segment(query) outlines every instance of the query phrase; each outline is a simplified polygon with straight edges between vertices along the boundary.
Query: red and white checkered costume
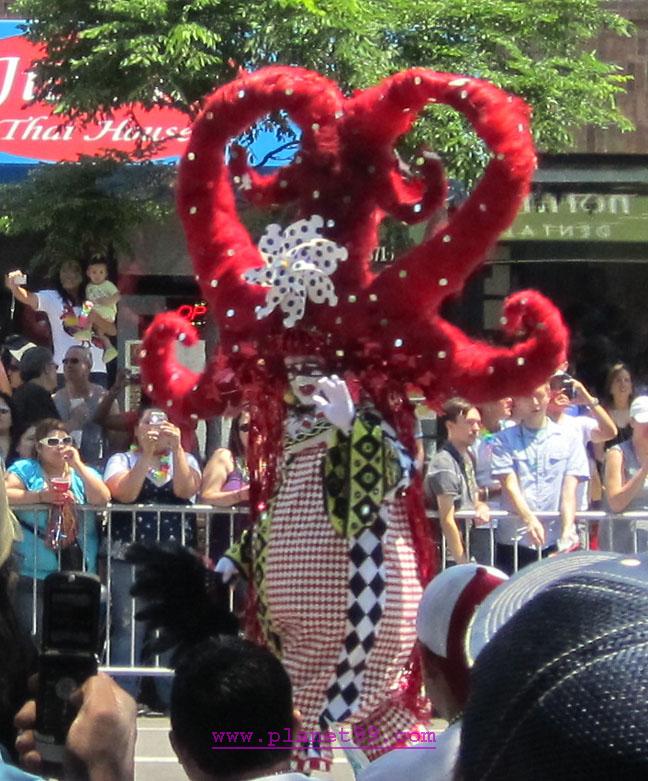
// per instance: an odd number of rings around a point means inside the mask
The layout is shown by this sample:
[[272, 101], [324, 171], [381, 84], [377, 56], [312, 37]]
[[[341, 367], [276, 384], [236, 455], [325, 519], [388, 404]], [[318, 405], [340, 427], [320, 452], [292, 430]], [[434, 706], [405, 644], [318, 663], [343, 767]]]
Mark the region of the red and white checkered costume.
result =
[[[372, 735], [381, 735], [372, 745], [392, 745], [399, 730], [411, 730], [416, 722], [414, 714], [394, 702], [399, 692], [402, 673], [408, 662], [416, 639], [415, 620], [421, 592], [411, 534], [402, 497], [384, 503], [380, 525], [385, 531], [370, 544], [381, 547], [379, 566], [369, 557], [349, 555], [355, 542], [337, 534], [326, 511], [322, 473], [327, 447], [327, 431], [307, 443], [301, 442], [294, 452], [287, 441], [278, 490], [272, 504], [270, 522], [266, 533], [264, 586], [259, 595], [266, 605], [269, 633], [281, 642], [277, 649], [294, 685], [295, 704], [303, 716], [305, 732], [323, 731], [340, 716], [346, 722], [374, 728]], [[359, 694], [338, 702], [338, 710], [325, 716], [332, 679], [337, 679], [339, 659], [348, 655], [345, 643], [350, 631], [349, 615], [354, 607], [368, 613], [377, 602], [381, 607], [378, 621], [363, 617], [365, 636], [372, 634], [369, 652], [360, 646], [350, 652], [362, 671], [349, 674], [349, 681], [356, 685]], [[357, 597], [349, 585], [360, 564], [362, 572], [376, 578], [377, 594], [367, 588]], [[327, 766], [330, 752], [313, 752], [303, 767]]]

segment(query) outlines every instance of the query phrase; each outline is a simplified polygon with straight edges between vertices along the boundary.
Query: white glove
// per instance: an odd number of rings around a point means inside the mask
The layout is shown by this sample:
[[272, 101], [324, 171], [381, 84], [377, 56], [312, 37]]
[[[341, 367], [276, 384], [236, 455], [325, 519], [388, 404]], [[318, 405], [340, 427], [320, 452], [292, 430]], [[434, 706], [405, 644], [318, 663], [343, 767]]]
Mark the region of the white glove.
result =
[[321, 377], [317, 383], [317, 392], [313, 394], [312, 399], [319, 411], [323, 413], [330, 422], [345, 433], [350, 431], [355, 414], [355, 407], [345, 381], [341, 379], [335, 374], [330, 377]]
[[227, 583], [234, 578], [238, 576], [238, 569], [232, 560], [225, 556], [224, 556], [219, 559], [213, 571], [220, 574], [224, 583]]

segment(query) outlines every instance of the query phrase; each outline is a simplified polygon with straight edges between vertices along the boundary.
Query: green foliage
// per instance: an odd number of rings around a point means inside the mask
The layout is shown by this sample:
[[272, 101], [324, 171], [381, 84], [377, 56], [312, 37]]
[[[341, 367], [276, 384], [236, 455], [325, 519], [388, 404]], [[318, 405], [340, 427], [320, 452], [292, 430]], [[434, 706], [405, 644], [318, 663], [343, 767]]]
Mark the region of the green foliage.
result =
[[[46, 46], [47, 56], [36, 68], [39, 93], [57, 101], [63, 114], [108, 114], [115, 106], [138, 102], [147, 106], [164, 103], [193, 114], [201, 98], [220, 83], [233, 77], [240, 66], [254, 68], [276, 62], [304, 65], [336, 78], [346, 90], [366, 87], [392, 72], [416, 65], [486, 77], [528, 99], [534, 107], [536, 139], [540, 148], [556, 152], [568, 148], [573, 130], [585, 124], [630, 129], [630, 123], [617, 112], [614, 101], [627, 79], [614, 66], [602, 62], [590, 48], [592, 39], [605, 28], [624, 36], [630, 34], [629, 22], [605, 9], [601, 0], [347, 0], [88, 0], [18, 0], [14, 8], [28, 17], [28, 37]], [[466, 140], [463, 124], [443, 111], [417, 135], [438, 149], [459, 149], [458, 171], [473, 173], [479, 156]]]
[[144, 222], [162, 222], [173, 209], [171, 190], [174, 172], [172, 167], [147, 163], [126, 166], [119, 158], [100, 159], [85, 157], [77, 163], [38, 166], [32, 170], [25, 182], [0, 187], [0, 230], [7, 235], [33, 233], [42, 235], [42, 248], [31, 260], [32, 267], [54, 267], [71, 258], [79, 259], [93, 252], [106, 252], [111, 246], [119, 252], [129, 252], [129, 233]]
[[[593, 49], [593, 39], [604, 30], [630, 35], [630, 23], [608, 10], [604, 0], [85, 0], [18, 0], [12, 8], [27, 17], [27, 35], [46, 49], [46, 57], [36, 65], [38, 95], [56, 103], [58, 112], [68, 116], [109, 115], [112, 109], [137, 102], [146, 106], [171, 105], [192, 116], [204, 95], [236, 75], [239, 67], [254, 69], [270, 63], [297, 64], [317, 70], [337, 80], [346, 91], [368, 86], [387, 75], [415, 65], [487, 78], [527, 99], [534, 108], [534, 134], [540, 150], [555, 152], [569, 149], [574, 131], [586, 124], [628, 130], [633, 126], [616, 108], [615, 100], [628, 80], [616, 66], [602, 62]], [[431, 107], [402, 145], [405, 153], [423, 144], [441, 152], [452, 175], [470, 183], [484, 166], [485, 152], [460, 116], [442, 107]]]

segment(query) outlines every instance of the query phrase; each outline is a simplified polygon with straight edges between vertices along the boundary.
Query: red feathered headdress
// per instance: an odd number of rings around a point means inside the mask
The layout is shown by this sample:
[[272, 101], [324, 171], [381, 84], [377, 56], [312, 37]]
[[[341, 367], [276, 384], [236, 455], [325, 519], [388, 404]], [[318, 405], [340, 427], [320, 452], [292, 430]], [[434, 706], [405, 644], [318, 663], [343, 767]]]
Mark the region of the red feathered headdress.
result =
[[[197, 277], [221, 333], [221, 350], [199, 377], [176, 362], [173, 347], [177, 337], [191, 343], [197, 338], [189, 323], [171, 314], [157, 316], [146, 336], [143, 370], [153, 396], [173, 406], [177, 415], [212, 415], [238, 399], [231, 372], [235, 369], [237, 389], [265, 374], [277, 356], [317, 350], [375, 386], [378, 376], [419, 387], [432, 405], [455, 393], [476, 401], [526, 391], [542, 382], [565, 357], [567, 334], [558, 311], [535, 291], [514, 294], [505, 304], [506, 331], [520, 338], [513, 348], [500, 348], [474, 341], [439, 317], [438, 311], [445, 298], [457, 293], [504, 229], [512, 222], [530, 183], [535, 164], [526, 103], [481, 80], [413, 68], [346, 99], [334, 82], [305, 69], [275, 66], [242, 76], [213, 93], [195, 122], [189, 146], [180, 167], [178, 203]], [[440, 161], [424, 155], [415, 173], [404, 173], [393, 147], [428, 102], [446, 103], [465, 115], [492, 152], [492, 158], [471, 197], [432, 235], [377, 276], [369, 269], [381, 221], [387, 214], [411, 224], [426, 220], [445, 203], [446, 185]], [[301, 149], [292, 163], [269, 176], [260, 175], [248, 166], [244, 150], [235, 146], [228, 165], [226, 151], [230, 141], [263, 116], [283, 109], [301, 129]], [[237, 215], [235, 187], [255, 206], [295, 203], [300, 220], [285, 232], [273, 225], [258, 249]], [[322, 266], [329, 256], [333, 270]]]

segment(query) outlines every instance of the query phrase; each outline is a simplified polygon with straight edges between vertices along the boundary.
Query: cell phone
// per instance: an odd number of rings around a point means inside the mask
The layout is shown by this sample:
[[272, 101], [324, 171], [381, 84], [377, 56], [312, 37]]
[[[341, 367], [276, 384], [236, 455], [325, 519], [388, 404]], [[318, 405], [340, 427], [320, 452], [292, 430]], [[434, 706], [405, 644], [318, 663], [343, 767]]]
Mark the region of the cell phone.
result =
[[566, 374], [562, 378], [561, 389], [569, 399], [573, 399], [575, 397], [574, 380], [570, 375]]
[[557, 374], [552, 377], [550, 381], [550, 386], [552, 390], [558, 390], [565, 394], [570, 399], [575, 398], [574, 379], [568, 374], [564, 372], [563, 373]]
[[27, 284], [27, 276], [23, 273], [17, 273], [13, 274], [11, 278], [14, 283], [21, 286]]
[[168, 421], [168, 418], [166, 414], [162, 412], [152, 412], [149, 417], [149, 425], [154, 426], [160, 426]]
[[100, 628], [100, 602], [101, 586], [98, 576], [80, 572], [56, 572], [47, 576], [44, 582], [43, 631], [39, 663], [38, 689], [36, 701], [36, 720], [35, 739], [37, 749], [53, 775], [54, 768], [62, 765], [67, 732], [78, 710], [70, 701], [71, 694], [88, 678], [97, 673], [101, 641]]

